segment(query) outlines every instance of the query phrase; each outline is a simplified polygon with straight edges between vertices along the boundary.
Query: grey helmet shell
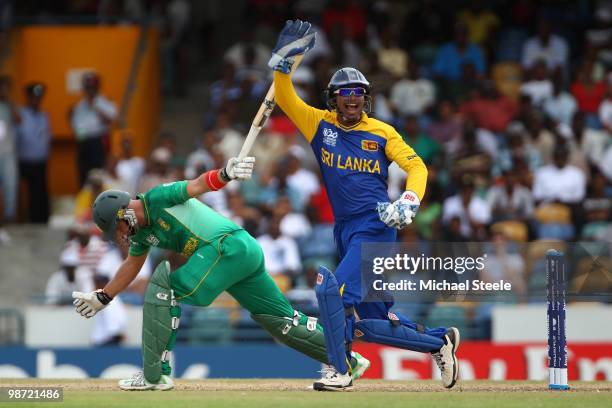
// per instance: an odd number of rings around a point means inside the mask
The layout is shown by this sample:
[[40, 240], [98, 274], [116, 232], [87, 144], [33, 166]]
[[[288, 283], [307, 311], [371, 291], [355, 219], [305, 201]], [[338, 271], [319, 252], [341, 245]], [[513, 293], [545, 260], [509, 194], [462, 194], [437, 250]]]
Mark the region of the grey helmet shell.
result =
[[366, 90], [366, 105], [364, 109], [368, 114], [371, 106], [371, 86], [369, 82], [361, 72], [355, 68], [349, 67], [345, 67], [336, 71], [332, 76], [326, 89], [327, 105], [329, 109], [334, 110], [336, 109], [335, 97], [334, 92], [341, 87], [360, 86]]

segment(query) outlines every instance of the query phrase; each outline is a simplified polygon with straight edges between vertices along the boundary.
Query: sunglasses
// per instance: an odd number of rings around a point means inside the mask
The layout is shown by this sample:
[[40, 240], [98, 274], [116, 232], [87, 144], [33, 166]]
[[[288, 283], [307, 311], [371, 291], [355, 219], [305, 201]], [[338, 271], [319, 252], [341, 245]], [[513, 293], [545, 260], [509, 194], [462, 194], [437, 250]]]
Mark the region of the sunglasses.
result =
[[366, 89], [361, 87], [356, 87], [358, 88], [340, 88], [334, 91], [334, 94], [344, 97], [348, 97], [352, 95], [357, 96], [357, 97], [364, 96], [366, 93]]

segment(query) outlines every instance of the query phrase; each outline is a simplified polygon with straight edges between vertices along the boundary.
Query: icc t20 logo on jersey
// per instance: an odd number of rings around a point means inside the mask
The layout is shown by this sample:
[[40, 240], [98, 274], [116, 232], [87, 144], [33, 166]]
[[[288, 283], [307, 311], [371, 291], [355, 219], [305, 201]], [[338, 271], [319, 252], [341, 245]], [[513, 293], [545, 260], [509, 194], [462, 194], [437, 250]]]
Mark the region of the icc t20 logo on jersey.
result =
[[328, 128], [324, 128], [323, 131], [323, 143], [328, 145], [331, 146], [336, 146], [337, 136], [338, 138], [338, 133]]

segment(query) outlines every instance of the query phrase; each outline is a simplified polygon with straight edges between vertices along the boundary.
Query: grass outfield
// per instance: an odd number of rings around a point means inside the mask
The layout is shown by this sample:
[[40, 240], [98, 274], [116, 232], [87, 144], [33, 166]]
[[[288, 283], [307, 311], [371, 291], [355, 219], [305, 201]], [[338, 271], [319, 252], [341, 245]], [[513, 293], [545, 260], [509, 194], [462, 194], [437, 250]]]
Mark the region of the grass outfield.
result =
[[227, 407], [235, 408], [280, 407], [286, 408], [317, 407], [351, 408], [360, 407], [433, 407], [437, 408], [486, 407], [502, 408], [509, 407], [612, 407], [612, 382], [573, 382], [570, 391], [560, 392], [548, 391], [544, 382], [509, 382], [474, 381], [459, 383], [451, 390], [442, 389], [437, 381], [396, 381], [360, 380], [351, 392], [317, 392], [306, 390], [313, 381], [305, 380], [219, 380], [215, 379], [194, 381], [177, 380], [175, 390], [165, 392], [129, 392], [117, 390], [116, 381], [102, 380], [44, 380], [36, 379], [10, 380], [2, 379], [0, 387], [18, 386], [64, 386], [64, 401], [60, 403], [45, 402], [41, 403], [0, 403], [0, 407], [52, 407], [56, 406], [85, 408], [134, 407], [142, 408], [177, 407], [204, 407], [208, 408]]

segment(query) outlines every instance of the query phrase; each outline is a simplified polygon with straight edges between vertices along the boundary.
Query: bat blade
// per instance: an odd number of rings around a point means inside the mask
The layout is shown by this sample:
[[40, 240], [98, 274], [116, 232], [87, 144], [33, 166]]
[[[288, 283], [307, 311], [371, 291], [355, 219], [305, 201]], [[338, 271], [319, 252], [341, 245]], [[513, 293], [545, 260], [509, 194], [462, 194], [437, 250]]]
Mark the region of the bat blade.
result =
[[[272, 83], [268, 91], [253, 120], [249, 131], [238, 156], [238, 158], [243, 158], [248, 155], [257, 137], [261, 130], [265, 125], [273, 110], [276, 104], [275, 99], [275, 92], [274, 83]], [[293, 73], [300, 63], [303, 57], [303, 54], [296, 57], [291, 72]]]

